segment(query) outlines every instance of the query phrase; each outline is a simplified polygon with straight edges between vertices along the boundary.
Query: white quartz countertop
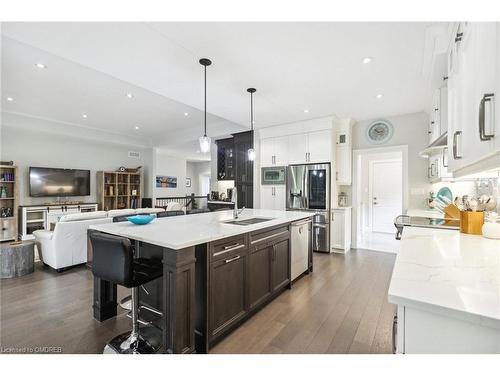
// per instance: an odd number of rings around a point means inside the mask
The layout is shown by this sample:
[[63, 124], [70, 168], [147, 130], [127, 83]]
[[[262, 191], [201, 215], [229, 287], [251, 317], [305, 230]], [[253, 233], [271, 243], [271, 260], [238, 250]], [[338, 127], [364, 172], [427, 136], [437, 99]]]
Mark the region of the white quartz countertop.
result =
[[314, 212], [253, 209], [245, 209], [239, 216], [238, 221], [255, 217], [273, 219], [268, 221], [250, 225], [238, 225], [223, 223], [233, 219], [233, 210], [197, 214], [176, 216], [155, 219], [151, 223], [144, 225], [136, 225], [129, 222], [123, 222], [91, 225], [90, 229], [96, 230], [115, 235], [121, 236], [172, 249], [180, 249], [236, 235], [250, 232], [277, 225], [284, 224], [314, 216]]
[[234, 202], [226, 201], [210, 200], [209, 199], [208, 203], [219, 204], [235, 205], [234, 204]]
[[500, 240], [485, 239], [483, 236], [462, 234], [458, 231], [450, 230], [408, 227], [404, 227], [400, 250], [397, 256], [388, 294], [390, 303], [423, 309], [484, 325], [500, 328]]

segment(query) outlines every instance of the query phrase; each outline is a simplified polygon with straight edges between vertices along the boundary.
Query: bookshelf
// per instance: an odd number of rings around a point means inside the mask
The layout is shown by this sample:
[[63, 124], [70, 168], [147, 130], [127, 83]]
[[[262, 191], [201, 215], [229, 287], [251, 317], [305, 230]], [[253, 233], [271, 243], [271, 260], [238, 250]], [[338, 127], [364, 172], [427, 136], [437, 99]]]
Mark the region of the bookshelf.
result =
[[18, 221], [17, 223], [18, 207], [18, 170], [16, 166], [6, 165], [0, 165], [0, 242], [16, 240], [17, 238], [17, 229]]
[[136, 208], [140, 208], [142, 194], [141, 187], [141, 173], [115, 172], [99, 171], [97, 174], [97, 201], [100, 210], [108, 211], [113, 209]]

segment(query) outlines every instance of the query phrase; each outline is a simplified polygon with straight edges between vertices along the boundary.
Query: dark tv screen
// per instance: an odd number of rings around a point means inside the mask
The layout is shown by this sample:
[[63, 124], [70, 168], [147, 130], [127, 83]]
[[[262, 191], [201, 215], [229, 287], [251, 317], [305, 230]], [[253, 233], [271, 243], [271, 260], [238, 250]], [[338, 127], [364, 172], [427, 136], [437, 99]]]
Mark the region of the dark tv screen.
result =
[[90, 170], [65, 169], [55, 168], [30, 167], [29, 174], [30, 197], [52, 197], [75, 196], [86, 196], [90, 195]]

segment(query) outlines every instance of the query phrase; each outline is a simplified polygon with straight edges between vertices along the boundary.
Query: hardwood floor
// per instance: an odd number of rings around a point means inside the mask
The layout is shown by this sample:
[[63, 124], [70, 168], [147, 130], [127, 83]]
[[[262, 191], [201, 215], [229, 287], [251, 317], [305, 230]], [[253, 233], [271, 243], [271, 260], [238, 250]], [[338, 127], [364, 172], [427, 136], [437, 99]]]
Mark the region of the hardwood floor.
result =
[[[353, 250], [346, 256], [335, 254], [314, 254], [315, 272], [298, 280], [295, 284], [212, 349], [210, 353], [391, 353], [392, 320], [395, 307], [387, 302], [387, 291], [395, 258], [393, 254], [360, 250]], [[38, 264], [35, 273], [16, 279], [0, 280], [0, 345], [4, 351], [8, 348], [19, 348], [58, 347], [64, 353], [99, 353], [111, 338], [130, 329], [130, 321], [120, 307], [118, 317], [99, 323], [92, 318], [92, 273], [83, 266], [58, 274]], [[118, 287], [119, 299], [128, 293], [126, 289]]]

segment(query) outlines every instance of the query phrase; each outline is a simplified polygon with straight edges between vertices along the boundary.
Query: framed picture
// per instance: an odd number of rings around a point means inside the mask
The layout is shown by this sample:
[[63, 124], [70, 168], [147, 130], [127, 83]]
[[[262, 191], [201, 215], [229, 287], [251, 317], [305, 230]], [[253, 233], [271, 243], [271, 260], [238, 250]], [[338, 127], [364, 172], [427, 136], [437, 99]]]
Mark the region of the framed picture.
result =
[[186, 187], [191, 187], [191, 178], [186, 178]]
[[157, 175], [156, 178], [156, 187], [159, 188], [177, 188], [177, 177], [169, 176], [161, 176]]

